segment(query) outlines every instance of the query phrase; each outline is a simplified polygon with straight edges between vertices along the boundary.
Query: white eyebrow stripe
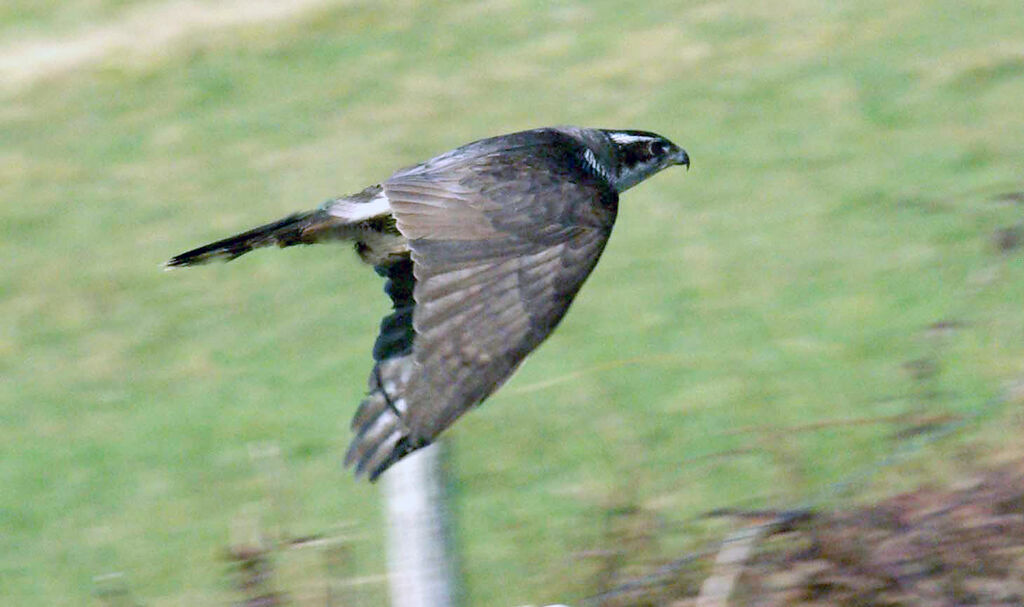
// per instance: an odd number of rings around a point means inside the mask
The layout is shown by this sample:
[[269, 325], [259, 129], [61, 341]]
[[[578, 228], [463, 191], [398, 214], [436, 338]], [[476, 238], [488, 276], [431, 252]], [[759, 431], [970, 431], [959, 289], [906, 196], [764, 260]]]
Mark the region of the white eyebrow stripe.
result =
[[608, 134], [614, 142], [618, 144], [625, 145], [641, 141], [649, 141], [653, 138], [649, 136], [628, 134], [629, 133], [618, 133], [615, 132]]

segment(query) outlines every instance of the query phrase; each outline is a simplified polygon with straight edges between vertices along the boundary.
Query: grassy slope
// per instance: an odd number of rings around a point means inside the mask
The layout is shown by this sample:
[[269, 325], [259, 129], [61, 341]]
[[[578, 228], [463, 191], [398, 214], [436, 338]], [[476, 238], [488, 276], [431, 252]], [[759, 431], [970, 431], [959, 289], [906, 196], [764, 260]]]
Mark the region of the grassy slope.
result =
[[[164, 275], [157, 264], [182, 249], [357, 189], [399, 167], [477, 137], [555, 122], [646, 128], [669, 134], [692, 153], [694, 170], [661, 176], [626, 196], [615, 237], [566, 322], [502, 393], [452, 431], [460, 541], [471, 604], [506, 605], [574, 598], [582, 576], [567, 552], [592, 547], [602, 508], [624, 495], [673, 519], [737, 501], [792, 503], [894, 447], [891, 427], [878, 425], [792, 435], [730, 434], [730, 428], [975, 408], [1024, 368], [1024, 276], [1019, 249], [1001, 259], [988, 242], [993, 230], [1021, 220], [1022, 206], [992, 201], [994, 194], [1023, 188], [1024, 94], [1023, 16], [1010, 1], [969, 8], [957, 2], [857, 3], [842, 9], [795, 1], [765, 4], [648, 2], [646, 11], [622, 14], [622, 3], [530, 3], [509, 0], [466, 9], [459, 3], [402, 4], [386, 10], [355, 2], [292, 24], [234, 29], [185, 41], [177, 51], [142, 62], [119, 59], [12, 94], [0, 108], [0, 198], [2, 205], [0, 332], [0, 592], [18, 604], [80, 604], [98, 574], [121, 570], [147, 605], [210, 604], [227, 596], [217, 559], [237, 512], [266, 494], [249, 462], [249, 444], [278, 443], [292, 479], [286, 484], [290, 531], [313, 534], [350, 520], [366, 526], [357, 569], [366, 575], [381, 572], [377, 493], [338, 471], [350, 414], [362, 391], [374, 329], [386, 305], [378, 281], [343, 248], [260, 253], [225, 266]], [[991, 445], [1012, 444], [1021, 428], [1004, 415], [973, 435]], [[25, 19], [67, 24], [67, 10], [103, 15], [112, 3], [53, 4], [54, 16], [25, 12]], [[901, 365], [922, 357], [937, 360], [941, 372], [924, 387], [910, 380]], [[944, 340], [926, 338], [923, 328], [939, 320], [958, 320], [964, 327]], [[962, 451], [946, 442], [933, 458], [942, 469]], [[750, 447], [746, 456], [704, 460], [703, 455]], [[915, 394], [940, 390], [923, 404]]]

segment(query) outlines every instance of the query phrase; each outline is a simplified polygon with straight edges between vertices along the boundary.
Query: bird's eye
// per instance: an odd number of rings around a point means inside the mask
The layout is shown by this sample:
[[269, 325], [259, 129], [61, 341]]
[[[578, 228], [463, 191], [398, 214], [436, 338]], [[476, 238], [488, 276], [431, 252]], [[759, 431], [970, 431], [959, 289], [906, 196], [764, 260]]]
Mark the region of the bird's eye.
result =
[[668, 144], [661, 140], [653, 140], [650, 144], [649, 149], [652, 157], [659, 157], [663, 156], [668, 153]]

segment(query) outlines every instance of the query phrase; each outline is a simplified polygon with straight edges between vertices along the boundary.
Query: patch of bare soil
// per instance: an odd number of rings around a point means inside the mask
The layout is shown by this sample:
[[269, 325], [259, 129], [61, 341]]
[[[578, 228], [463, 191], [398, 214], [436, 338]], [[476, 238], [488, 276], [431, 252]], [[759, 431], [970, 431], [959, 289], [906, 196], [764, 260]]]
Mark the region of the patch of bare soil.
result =
[[995, 470], [957, 490], [921, 489], [860, 510], [819, 516], [768, 543], [790, 544], [781, 550], [766, 550], [750, 563], [740, 581], [746, 604], [766, 607], [780, 605], [906, 606], [975, 605], [1024, 606], [1024, 463]]
[[[761, 607], [869, 607], [1024, 606], [1024, 461], [989, 471], [953, 489], [923, 488], [868, 507], [843, 512], [815, 513], [779, 524], [748, 528], [770, 530], [762, 534], [745, 534], [759, 543], [738, 561], [722, 557], [729, 549], [736, 553], [736, 543], [702, 559], [677, 575], [643, 591], [613, 594], [592, 604], [607, 606], [644, 605], [670, 605], [674, 607], [748, 606]], [[724, 586], [729, 594], [715, 596], [711, 588]]]

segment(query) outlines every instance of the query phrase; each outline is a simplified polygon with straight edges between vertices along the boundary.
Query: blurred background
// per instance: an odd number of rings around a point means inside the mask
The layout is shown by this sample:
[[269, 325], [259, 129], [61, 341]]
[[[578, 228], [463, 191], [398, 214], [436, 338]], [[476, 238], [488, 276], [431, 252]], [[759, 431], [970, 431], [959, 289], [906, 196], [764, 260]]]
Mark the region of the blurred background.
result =
[[[690, 151], [692, 170], [666, 172], [625, 195], [610, 246], [562, 325], [503, 390], [448, 432], [455, 533], [467, 605], [510, 605], [577, 600], [595, 590], [607, 554], [641, 568], [722, 535], [699, 514], [721, 507], [790, 507], [811, 501], [837, 508], [954, 477], [966, 469], [1021, 455], [1024, 394], [1024, 15], [1017, 2], [642, 2], [494, 0], [485, 2], [5, 0], [0, 15], [0, 603], [210, 605], [239, 600], [239, 547], [317, 537], [271, 555], [275, 590], [299, 600], [352, 592], [374, 606], [386, 595], [379, 490], [340, 469], [351, 416], [364, 391], [374, 333], [388, 306], [380, 280], [345, 246], [260, 251], [229, 264], [165, 273], [159, 265], [173, 254], [373, 184], [396, 170], [480, 137], [562, 123], [658, 131]], [[951, 422], [958, 428], [889, 467], [874, 465]], [[864, 469], [856, 484], [834, 485]]]

